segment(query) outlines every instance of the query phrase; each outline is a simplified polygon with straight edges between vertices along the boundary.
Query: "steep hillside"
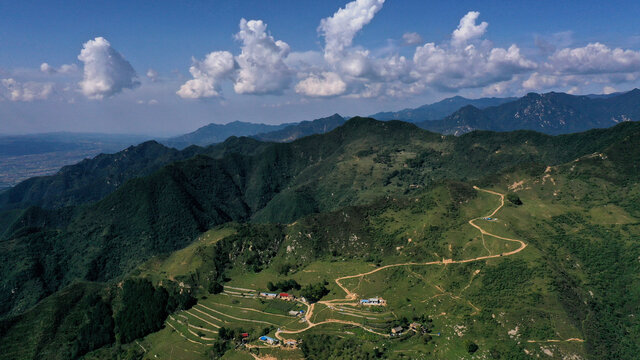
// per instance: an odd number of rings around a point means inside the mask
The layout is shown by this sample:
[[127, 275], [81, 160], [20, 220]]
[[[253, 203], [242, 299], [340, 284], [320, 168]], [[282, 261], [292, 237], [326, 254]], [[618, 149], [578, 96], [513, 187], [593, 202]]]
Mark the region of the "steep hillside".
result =
[[452, 114], [461, 108], [470, 105], [480, 109], [492, 106], [497, 106], [512, 101], [516, 100], [516, 98], [490, 98], [470, 99], [459, 96], [454, 96], [432, 104], [425, 105], [412, 109], [406, 109], [395, 112], [380, 112], [369, 116], [378, 120], [402, 120], [417, 123], [430, 120], [439, 120]]
[[148, 137], [133, 135], [90, 134], [76, 133], [50, 133], [43, 134], [4, 136], [0, 135], [0, 189], [13, 186], [22, 181], [32, 177], [49, 175], [54, 173], [64, 166], [74, 164], [87, 158], [93, 157], [101, 153], [110, 153], [119, 151], [133, 144], [137, 144], [148, 139]]
[[86, 159], [76, 164], [64, 167], [54, 175], [31, 178], [0, 194], [0, 211], [33, 206], [38, 206], [46, 208], [55, 208], [78, 205], [96, 201], [113, 192], [128, 180], [138, 177], [149, 175], [163, 166], [175, 161], [187, 159], [197, 154], [204, 154], [216, 158], [235, 152], [247, 154], [252, 154], [260, 151], [265, 144], [256, 141], [248, 138], [241, 138], [231, 137], [226, 142], [205, 148], [194, 146], [189, 147], [181, 151], [166, 147], [154, 141], [149, 141], [136, 146], [132, 146], [115, 154], [101, 154], [91, 159]]
[[445, 134], [459, 135], [475, 130], [509, 131], [520, 130], [532, 130], [550, 134], [559, 134], [583, 131], [595, 128], [606, 128], [625, 121], [640, 121], [640, 89], [636, 89], [615, 96], [605, 97], [575, 96], [562, 93], [555, 93], [539, 94], [531, 93], [517, 100], [500, 105], [481, 109], [471, 106], [465, 107], [441, 120], [420, 122], [419, 126], [425, 129]]

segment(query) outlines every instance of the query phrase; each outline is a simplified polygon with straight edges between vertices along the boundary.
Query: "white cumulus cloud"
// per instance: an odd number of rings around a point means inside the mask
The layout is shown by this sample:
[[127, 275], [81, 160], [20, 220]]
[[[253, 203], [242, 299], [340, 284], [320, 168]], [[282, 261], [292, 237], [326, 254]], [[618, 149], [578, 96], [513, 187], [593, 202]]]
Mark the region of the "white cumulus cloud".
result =
[[312, 97], [324, 97], [342, 95], [347, 89], [347, 84], [343, 81], [339, 75], [333, 72], [324, 72], [319, 75], [312, 75], [301, 81], [295, 86], [295, 92]]
[[83, 79], [79, 84], [82, 93], [89, 98], [94, 99], [101, 99], [105, 97], [109, 97], [121, 92], [125, 89], [131, 89], [139, 85], [136, 73], [131, 65], [120, 53], [116, 51], [106, 39], [102, 37], [98, 37], [85, 43], [78, 58], [84, 65], [84, 75]]
[[547, 65], [551, 71], [558, 73], [571, 74], [592, 74], [615, 73], [627, 73], [640, 71], [640, 51], [624, 50], [620, 48], [612, 49], [605, 45], [597, 42], [578, 48], [565, 48], [557, 51], [549, 57], [549, 61]]
[[236, 57], [239, 69], [234, 85], [235, 92], [241, 94], [261, 94], [280, 93], [289, 86], [292, 73], [284, 61], [290, 51], [289, 45], [281, 40], [276, 40], [266, 32], [267, 26], [263, 21], [242, 19], [240, 23], [240, 30], [235, 37], [242, 42], [241, 54]]
[[423, 43], [423, 39], [422, 38], [418, 33], [414, 32], [406, 32], [408, 33], [404, 33], [402, 38], [403, 38], [404, 45], [405, 45], [409, 46], [416, 45]]
[[41, 72], [48, 74], [57, 74], [55, 73], [67, 74], [72, 73], [78, 70], [78, 68], [76, 64], [64, 64], [58, 68], [56, 68], [52, 66], [45, 62], [40, 65], [40, 68]]
[[1, 92], [3, 96], [9, 100], [13, 101], [30, 102], [36, 100], [45, 100], [52, 94], [54, 87], [53, 83], [45, 82], [47, 83], [33, 82], [32, 81], [21, 83], [12, 78], [8, 78], [0, 80], [0, 83], [3, 87]]
[[537, 73], [539, 72], [534, 72], [529, 78], [522, 83], [522, 87], [526, 90], [534, 90], [547, 89], [557, 85], [558, 83], [558, 77], [553, 75], [543, 74]]
[[52, 74], [56, 72], [55, 68], [54, 68], [47, 63], [45, 62], [46, 63], [42, 63], [40, 67], [40, 70], [45, 73]]
[[231, 75], [235, 67], [235, 63], [232, 53], [225, 51], [216, 51], [207, 55], [203, 61], [193, 60], [193, 64], [189, 70], [193, 78], [181, 86], [177, 93], [180, 97], [194, 99], [221, 96], [220, 86], [220, 82]]
[[343, 8], [340, 9], [330, 17], [321, 20], [318, 30], [325, 38], [325, 44], [324, 55], [327, 62], [332, 63], [339, 62], [345, 55], [345, 50], [352, 46], [354, 36], [367, 24], [372, 20], [377, 12], [381, 10], [385, 0], [356, 0], [349, 3]]
[[147, 78], [148, 78], [153, 82], [155, 82], [159, 80], [159, 75], [157, 71], [151, 68], [149, 68], [146, 73]]
[[440, 89], [451, 90], [458, 90], [464, 88], [472, 88], [483, 87], [495, 82], [509, 81], [513, 76], [536, 68], [537, 64], [527, 59], [520, 53], [520, 49], [515, 45], [511, 45], [508, 49], [498, 48], [486, 48], [469, 45], [464, 48], [453, 48], [429, 43], [417, 49], [413, 57], [414, 67], [413, 75], [420, 81]]
[[234, 91], [239, 94], [278, 94], [288, 88], [294, 73], [289, 67], [285, 61], [290, 52], [290, 46], [283, 41], [275, 39], [267, 33], [267, 26], [262, 20], [250, 20], [240, 19], [240, 30], [234, 37], [241, 42], [241, 53], [235, 57], [229, 51], [216, 51], [208, 54], [204, 61], [193, 60], [190, 72], [193, 78], [182, 85], [177, 94], [183, 98], [192, 98], [192, 99], [222, 96], [220, 84], [225, 80], [233, 81]]
[[452, 35], [452, 44], [456, 46], [460, 46], [465, 45], [468, 41], [473, 39], [478, 38], [485, 34], [488, 24], [487, 22], [483, 22], [477, 25], [476, 24], [477, 19], [480, 15], [480, 13], [476, 11], [470, 11], [461, 19], [457, 28]]
[[[230, 81], [236, 94], [282, 94], [288, 89], [293, 78], [298, 78], [294, 92], [307, 97], [328, 97], [341, 96], [353, 98], [400, 97], [430, 92], [455, 92], [468, 89], [479, 89], [485, 94], [513, 94], [524, 91], [537, 91], [562, 88], [566, 89], [593, 84], [604, 86], [637, 81], [640, 77], [640, 51], [613, 49], [601, 43], [594, 43], [576, 48], [568, 48], [572, 40], [572, 32], [567, 31], [550, 35], [549, 40], [537, 36], [534, 43], [541, 50], [527, 57], [516, 43], [506, 47], [495, 46], [486, 36], [490, 23], [481, 20], [480, 12], [469, 11], [453, 24], [450, 39], [440, 42], [426, 41], [416, 32], [403, 33], [402, 42], [390, 39], [383, 48], [369, 49], [355, 43], [356, 35], [366, 27], [383, 8], [385, 0], [352, 0], [330, 16], [320, 20], [317, 31], [324, 41], [322, 51], [292, 52], [288, 44], [273, 37], [267, 30], [267, 25], [261, 20], [241, 20], [239, 32], [234, 37], [241, 43], [241, 52], [235, 56], [226, 50], [210, 53], [204, 61], [194, 61], [190, 71], [193, 78], [182, 85], [177, 94], [184, 98], [221, 97], [221, 83]], [[413, 53], [404, 46], [415, 46]]]

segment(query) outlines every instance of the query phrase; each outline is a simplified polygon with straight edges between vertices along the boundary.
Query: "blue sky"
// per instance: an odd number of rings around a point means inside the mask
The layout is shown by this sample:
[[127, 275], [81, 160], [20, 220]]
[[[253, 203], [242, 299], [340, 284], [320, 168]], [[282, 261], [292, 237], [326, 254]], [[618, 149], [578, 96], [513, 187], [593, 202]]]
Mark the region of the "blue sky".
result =
[[420, 105], [458, 94], [469, 97], [522, 95], [527, 92], [565, 91], [578, 94], [623, 91], [637, 86], [640, 75], [640, 29], [637, 25], [640, 3], [636, 1], [412, 1], [408, 0], [306, 1], [235, 1], [3, 1], [0, 7], [0, 133], [27, 133], [49, 131], [91, 131], [169, 135], [189, 131], [211, 122], [223, 123], [235, 120], [274, 123], [312, 119], [337, 112], [346, 115], [362, 115]]

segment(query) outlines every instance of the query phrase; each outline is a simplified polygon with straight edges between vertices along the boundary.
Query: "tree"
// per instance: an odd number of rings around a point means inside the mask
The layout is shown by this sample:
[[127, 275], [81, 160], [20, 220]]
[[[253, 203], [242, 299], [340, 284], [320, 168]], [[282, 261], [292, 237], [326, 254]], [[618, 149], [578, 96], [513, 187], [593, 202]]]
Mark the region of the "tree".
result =
[[519, 196], [513, 193], [509, 193], [508, 195], [507, 193], [507, 200], [511, 202], [513, 204], [517, 206], [522, 205], [523, 203], [519, 197]]
[[211, 283], [210, 281], [208, 288], [208, 292], [212, 294], [216, 294], [221, 293], [224, 289], [223, 285], [221, 284], [217, 281], [212, 281]]
[[167, 306], [169, 295], [165, 288], [154, 288], [150, 281], [145, 279], [131, 279], [125, 281], [122, 287], [121, 300], [121, 307], [115, 316], [116, 329], [122, 343], [127, 343], [132, 341], [147, 334], [161, 329], [166, 318], [167, 314]]
[[303, 288], [300, 293], [304, 297], [310, 302], [316, 302], [326, 295], [330, 292], [328, 288], [326, 288], [325, 283], [322, 282], [314, 284], [308, 285]]

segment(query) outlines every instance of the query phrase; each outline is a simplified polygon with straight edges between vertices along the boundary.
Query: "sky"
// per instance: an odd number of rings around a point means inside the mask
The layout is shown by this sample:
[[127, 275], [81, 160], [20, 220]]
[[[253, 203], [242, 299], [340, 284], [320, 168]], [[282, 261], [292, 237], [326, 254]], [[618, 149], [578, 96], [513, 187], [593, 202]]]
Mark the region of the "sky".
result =
[[515, 1], [335, 0], [131, 1], [0, 1], [0, 135], [63, 131], [144, 134], [163, 137], [189, 132], [209, 123], [225, 123], [237, 120], [272, 124], [308, 120], [339, 113], [346, 116], [365, 115], [423, 105], [456, 95], [475, 98], [489, 96], [521, 96], [529, 92], [561, 91], [576, 94], [623, 92], [640, 86], [640, 29], [637, 25], [640, 1]]

